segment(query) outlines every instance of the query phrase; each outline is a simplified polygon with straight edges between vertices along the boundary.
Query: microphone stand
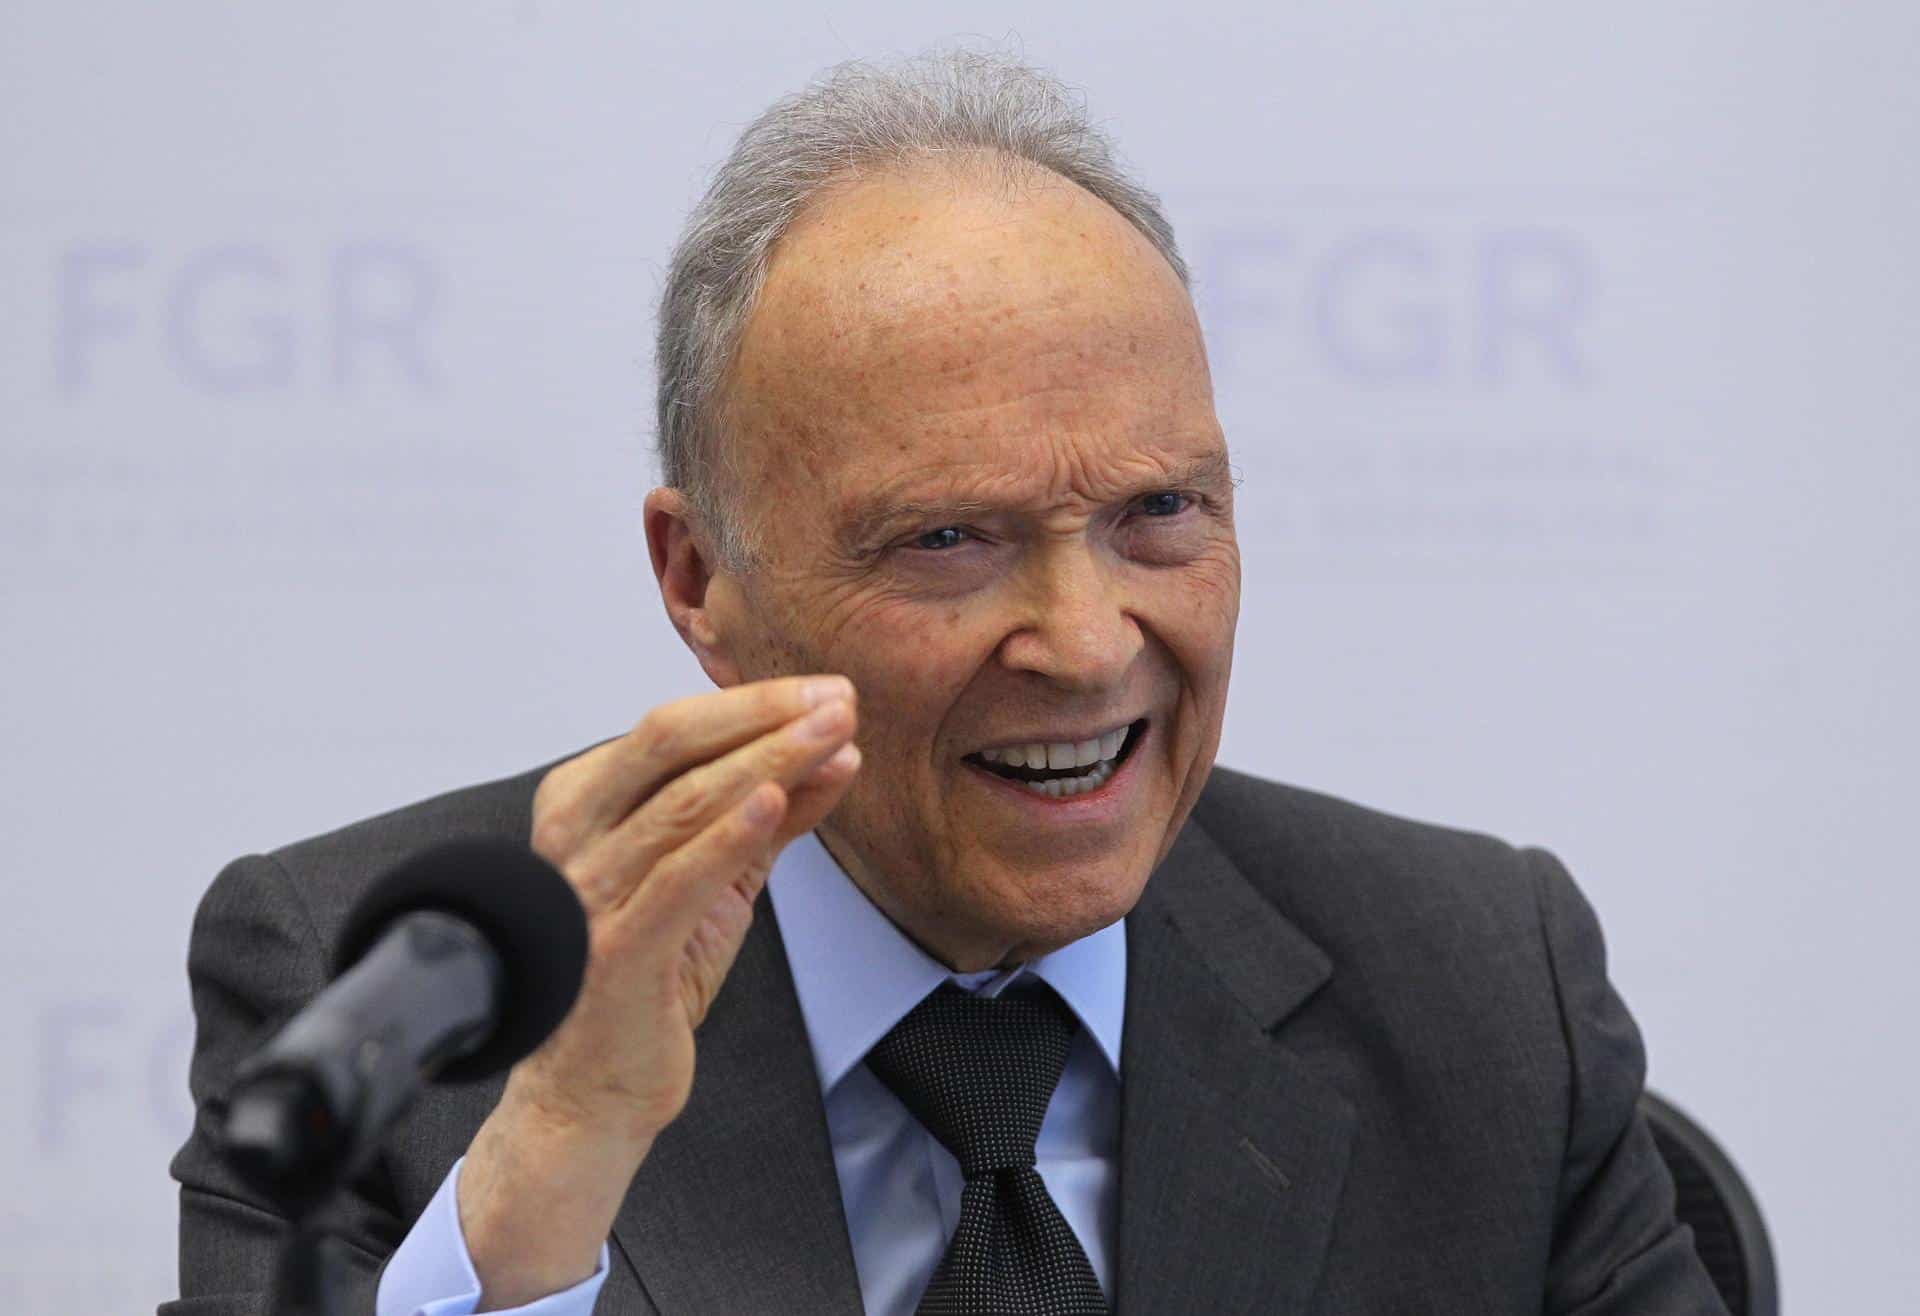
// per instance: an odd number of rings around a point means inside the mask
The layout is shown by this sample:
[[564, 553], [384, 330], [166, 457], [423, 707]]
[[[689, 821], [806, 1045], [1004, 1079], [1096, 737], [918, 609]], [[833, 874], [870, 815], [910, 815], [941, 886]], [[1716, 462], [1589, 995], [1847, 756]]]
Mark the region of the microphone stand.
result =
[[291, 1220], [283, 1237], [274, 1279], [271, 1309], [277, 1316], [345, 1316], [342, 1246], [337, 1236], [323, 1221], [323, 1212], [317, 1210]]
[[352, 1136], [352, 1120], [345, 1126], [334, 1122], [317, 1086], [296, 1075], [274, 1075], [244, 1086], [235, 1097], [217, 1102], [215, 1114], [222, 1154], [236, 1173], [280, 1209], [286, 1221], [274, 1270], [270, 1311], [276, 1316], [345, 1316], [348, 1272], [334, 1207], [343, 1188], [371, 1151], [371, 1138]]

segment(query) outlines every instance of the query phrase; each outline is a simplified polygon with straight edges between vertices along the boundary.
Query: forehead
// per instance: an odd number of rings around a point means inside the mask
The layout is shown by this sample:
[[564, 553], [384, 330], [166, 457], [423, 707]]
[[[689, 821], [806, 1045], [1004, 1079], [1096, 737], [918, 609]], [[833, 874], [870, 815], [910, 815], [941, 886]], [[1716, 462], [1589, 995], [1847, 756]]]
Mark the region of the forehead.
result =
[[1177, 462], [1219, 442], [1203, 348], [1190, 301], [1169, 266], [1145, 239], [1110, 208], [1063, 179], [984, 188], [950, 177], [885, 175], [838, 187], [797, 223], [776, 251], [727, 388], [727, 426], [743, 472], [779, 496], [798, 480], [868, 493], [884, 488], [1048, 478]]

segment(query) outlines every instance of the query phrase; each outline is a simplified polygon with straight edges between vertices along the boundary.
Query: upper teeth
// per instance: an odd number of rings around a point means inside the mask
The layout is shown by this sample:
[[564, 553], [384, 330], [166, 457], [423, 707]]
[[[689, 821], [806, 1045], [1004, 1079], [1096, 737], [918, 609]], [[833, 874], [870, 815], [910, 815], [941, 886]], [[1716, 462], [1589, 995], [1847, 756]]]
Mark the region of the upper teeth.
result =
[[1124, 726], [1097, 737], [1079, 742], [1063, 742], [1033, 743], [980, 751], [980, 757], [989, 762], [1003, 763], [1011, 766], [1055, 770], [1083, 767], [1115, 758], [1124, 742], [1128, 728]]

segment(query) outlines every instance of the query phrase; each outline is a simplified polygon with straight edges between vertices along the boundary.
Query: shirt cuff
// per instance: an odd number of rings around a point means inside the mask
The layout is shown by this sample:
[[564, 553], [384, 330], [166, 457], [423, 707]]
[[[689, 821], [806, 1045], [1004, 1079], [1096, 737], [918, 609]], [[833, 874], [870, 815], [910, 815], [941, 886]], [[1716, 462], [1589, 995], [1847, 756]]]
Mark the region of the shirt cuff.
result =
[[[458, 1216], [457, 1187], [464, 1156], [455, 1162], [442, 1184], [386, 1266], [377, 1287], [376, 1316], [471, 1316], [481, 1296], [481, 1283], [474, 1270]], [[519, 1307], [501, 1310], [500, 1316], [589, 1316], [609, 1270], [609, 1250], [602, 1241], [594, 1273], [574, 1286]]]

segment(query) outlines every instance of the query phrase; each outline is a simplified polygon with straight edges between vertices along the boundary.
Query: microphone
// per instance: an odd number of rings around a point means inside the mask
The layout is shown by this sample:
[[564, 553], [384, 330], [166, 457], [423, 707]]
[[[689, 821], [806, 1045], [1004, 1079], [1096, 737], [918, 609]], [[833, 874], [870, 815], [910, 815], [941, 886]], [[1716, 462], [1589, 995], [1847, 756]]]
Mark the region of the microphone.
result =
[[588, 952], [587, 921], [576, 895], [561, 873], [524, 846], [502, 841], [467, 840], [445, 843], [406, 859], [374, 883], [349, 914], [334, 957], [334, 980], [239, 1068], [219, 1118], [219, 1141], [227, 1162], [241, 1178], [298, 1217], [311, 1211], [370, 1160], [382, 1136], [429, 1081], [469, 1082], [507, 1068], [537, 1047], [566, 1016], [579, 992]]

